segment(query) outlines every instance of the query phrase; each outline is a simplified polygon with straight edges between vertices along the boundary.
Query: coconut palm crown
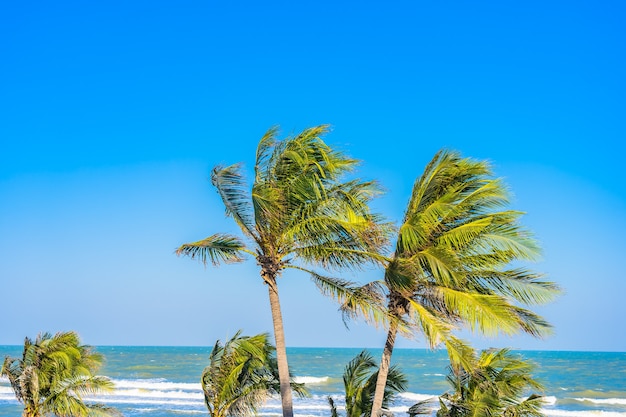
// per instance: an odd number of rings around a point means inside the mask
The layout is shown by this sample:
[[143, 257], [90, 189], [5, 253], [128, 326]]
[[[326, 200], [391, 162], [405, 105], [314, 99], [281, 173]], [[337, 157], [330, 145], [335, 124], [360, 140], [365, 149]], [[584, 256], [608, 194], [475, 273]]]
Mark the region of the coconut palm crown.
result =
[[[343, 377], [345, 393], [345, 409], [346, 413], [345, 417], [369, 417], [376, 385], [378, 370], [378, 366], [372, 356], [367, 350], [363, 350], [347, 364], [344, 370]], [[393, 402], [397, 394], [404, 392], [408, 389], [408, 380], [404, 374], [398, 367], [394, 365], [389, 370], [385, 392], [383, 398], [383, 407], [386, 407]], [[339, 417], [337, 407], [333, 398], [329, 396], [328, 400], [331, 410], [331, 417]]]
[[281, 388], [281, 397], [284, 417], [293, 417], [293, 411], [284, 334], [277, 279], [285, 269], [297, 269], [307, 272], [322, 292], [341, 301], [348, 299], [355, 308], [365, 312], [376, 302], [367, 292], [347, 281], [330, 277], [310, 270], [310, 265], [318, 265], [326, 269], [349, 267], [372, 260], [366, 253], [379, 251], [384, 247], [387, 229], [369, 209], [368, 204], [378, 191], [376, 183], [356, 179], [344, 180], [344, 176], [356, 167], [357, 161], [328, 147], [321, 138], [328, 130], [328, 126], [324, 125], [303, 130], [299, 135], [278, 141], [276, 128], [268, 130], [260, 141], [257, 149], [253, 183], [250, 188], [245, 181], [239, 164], [213, 169], [211, 178], [226, 208], [226, 214], [234, 220], [243, 233], [243, 238], [226, 234], [215, 234], [199, 241], [182, 245], [176, 254], [189, 256], [214, 265], [243, 261], [247, 255], [253, 257], [260, 267], [260, 276], [268, 288]]
[[[542, 407], [545, 403], [545, 399], [542, 395], [531, 392], [544, 390], [542, 384], [532, 376], [535, 369], [534, 364], [525, 360], [518, 354], [514, 353], [508, 349], [495, 349], [483, 350], [478, 354], [470, 349], [465, 356], [464, 366], [451, 362], [447, 379], [451, 389], [439, 397], [439, 409], [436, 414], [437, 417], [488, 417], [492, 416], [515, 417], [543, 417]], [[428, 400], [416, 404], [410, 408], [408, 413], [410, 417], [418, 415], [432, 415]]]
[[[505, 208], [509, 203], [508, 192], [502, 181], [493, 177], [489, 163], [461, 157], [458, 153], [444, 150], [437, 153], [416, 181], [401, 225], [398, 230], [395, 247], [391, 256], [378, 255], [377, 259], [384, 265], [384, 280], [378, 283], [385, 293], [389, 313], [396, 320], [390, 320], [388, 334], [381, 361], [376, 393], [373, 403], [372, 417], [380, 414], [386, 378], [397, 333], [401, 330], [406, 335], [422, 334], [426, 342], [433, 348], [444, 342], [453, 360], [463, 361], [463, 345], [453, 334], [453, 330], [463, 326], [485, 335], [512, 334], [523, 332], [539, 337], [549, 333], [550, 325], [541, 317], [522, 306], [549, 302], [559, 291], [558, 285], [521, 266], [511, 266], [516, 261], [532, 261], [538, 258], [540, 250], [532, 236], [518, 221], [523, 213]], [[344, 304], [347, 315], [357, 315], [352, 305]]]
[[[280, 386], [276, 361], [274, 357], [274, 348], [269, 341], [269, 335], [265, 333], [252, 336], [243, 336], [238, 332], [224, 344], [217, 340], [211, 352], [209, 365], [202, 372], [201, 383], [210, 417], [245, 417], [257, 414], [258, 408], [271, 394], [280, 394]], [[292, 387], [297, 394], [304, 396], [308, 394], [303, 384], [292, 382]]]
[[95, 375], [104, 359], [89, 346], [81, 345], [77, 334], [73, 332], [59, 332], [54, 335], [47, 333], [39, 334], [35, 340], [25, 339], [22, 358], [6, 357], [0, 372], [0, 375], [7, 377], [18, 401], [24, 405], [23, 417], [39, 417], [52, 414], [61, 417], [76, 417], [120, 415], [117, 411], [101, 404], [91, 404], [84, 401], [83, 396], [109, 391], [113, 389], [113, 385], [107, 377]]

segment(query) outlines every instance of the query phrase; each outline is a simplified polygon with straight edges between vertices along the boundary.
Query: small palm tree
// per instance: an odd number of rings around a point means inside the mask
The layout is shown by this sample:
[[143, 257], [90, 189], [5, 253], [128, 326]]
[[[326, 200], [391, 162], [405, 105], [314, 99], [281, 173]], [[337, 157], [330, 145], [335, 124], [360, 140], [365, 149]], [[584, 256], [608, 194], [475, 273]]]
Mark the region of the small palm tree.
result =
[[317, 126], [281, 141], [276, 139], [277, 129], [270, 129], [261, 140], [257, 149], [253, 183], [249, 192], [239, 165], [214, 168], [211, 178], [226, 208], [227, 215], [232, 217], [243, 233], [245, 240], [233, 235], [215, 234], [199, 241], [182, 245], [177, 250], [177, 255], [187, 255], [215, 265], [243, 261], [246, 255], [253, 257], [260, 267], [260, 277], [267, 286], [272, 317], [284, 417], [294, 417], [282, 316], [278, 288], [278, 279], [284, 270], [289, 268], [307, 272], [321, 291], [344, 302], [348, 297], [357, 308], [366, 309], [378, 300], [348, 281], [321, 275], [308, 268], [312, 264], [335, 268], [348, 267], [371, 260], [365, 253], [378, 251], [384, 245], [387, 228], [378, 223], [378, 218], [370, 213], [368, 203], [377, 192], [376, 183], [357, 180], [342, 180], [343, 176], [355, 168], [357, 161], [331, 149], [322, 141], [321, 136], [327, 132], [329, 126]]
[[[223, 345], [218, 340], [214, 346], [210, 355], [210, 363], [203, 371], [201, 382], [207, 408], [211, 417], [244, 417], [256, 414], [258, 408], [270, 395], [281, 393], [276, 361], [273, 355], [275, 349], [268, 340], [268, 334], [261, 334], [254, 336], [241, 336], [241, 332], [237, 332], [234, 336]], [[305, 396], [307, 392], [303, 385], [292, 382], [291, 387], [298, 395]]]
[[[346, 417], [369, 417], [375, 390], [378, 373], [378, 366], [368, 351], [364, 350], [348, 363], [344, 371], [343, 377], [345, 392], [345, 401]], [[408, 381], [405, 375], [394, 365], [389, 370], [386, 387], [383, 398], [383, 407], [387, 407], [393, 400], [396, 394], [407, 390]], [[329, 395], [328, 399], [331, 409], [331, 415], [334, 417], [338, 416], [337, 408], [334, 400]]]
[[60, 332], [53, 335], [47, 333], [39, 334], [34, 341], [26, 337], [21, 359], [6, 356], [0, 374], [8, 378], [18, 401], [24, 405], [23, 417], [39, 417], [50, 414], [62, 417], [108, 416], [118, 414], [115, 410], [100, 404], [90, 404], [83, 401], [83, 396], [110, 391], [114, 386], [108, 378], [95, 375], [102, 363], [103, 357], [89, 346], [81, 345], [78, 335], [74, 332]]
[[[485, 162], [463, 158], [456, 152], [441, 151], [435, 155], [415, 184], [400, 228], [392, 255], [373, 254], [384, 266], [384, 280], [379, 283], [388, 301], [388, 311], [391, 318], [380, 366], [379, 377], [371, 414], [376, 417], [380, 414], [387, 375], [398, 331], [405, 331], [407, 335], [420, 332], [432, 348], [444, 342], [451, 355], [458, 350], [457, 360], [461, 360], [462, 344], [451, 332], [463, 324], [483, 334], [494, 335], [499, 333], [512, 334], [521, 331], [538, 337], [549, 332], [550, 326], [544, 319], [518, 304], [530, 305], [548, 302], [558, 293], [558, 286], [543, 279], [541, 275], [523, 268], [510, 266], [516, 260], [535, 260], [540, 250], [529, 233], [517, 222], [522, 213], [507, 209], [508, 197], [506, 188], [500, 180], [493, 178], [489, 165]], [[349, 315], [356, 315], [354, 307], [348, 303], [343, 306]], [[368, 288], [378, 288], [373, 282]]]
[[450, 392], [446, 393], [440, 397], [440, 407], [436, 417], [480, 417], [484, 416], [521, 417], [540, 417], [544, 415], [540, 410], [544, 403], [541, 395], [533, 394], [526, 396], [530, 390], [543, 390], [542, 385], [532, 377], [534, 366], [519, 356], [514, 354], [508, 349], [493, 350], [482, 350], [479, 356], [474, 353], [466, 362], [471, 366], [451, 365], [447, 379], [452, 388]]

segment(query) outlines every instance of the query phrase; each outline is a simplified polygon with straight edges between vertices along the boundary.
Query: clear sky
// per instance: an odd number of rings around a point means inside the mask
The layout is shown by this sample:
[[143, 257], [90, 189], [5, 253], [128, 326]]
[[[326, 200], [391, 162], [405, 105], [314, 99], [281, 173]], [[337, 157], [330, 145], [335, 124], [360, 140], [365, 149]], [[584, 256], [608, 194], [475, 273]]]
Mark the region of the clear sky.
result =
[[[522, 337], [474, 341], [479, 345], [534, 349], [626, 351], [625, 269], [626, 195], [624, 153], [626, 133], [626, 33], [624, 3], [607, 1], [400, 1], [396, 2], [274, 1], [252, 2], [182, 1], [24, 1], [4, 3], [0, 19], [0, 344], [18, 344], [41, 331], [77, 330], [85, 342], [94, 345], [210, 345], [242, 328], [246, 335], [271, 330], [269, 303], [254, 262], [213, 268], [173, 255], [176, 246], [219, 232], [237, 231], [207, 178], [213, 165], [243, 162], [252, 165], [257, 141], [269, 126], [279, 125], [284, 136], [324, 122], [334, 126], [326, 142], [363, 161], [359, 174], [363, 178], [379, 180], [388, 191], [374, 205], [393, 221], [400, 221], [413, 182], [436, 151], [444, 146], [475, 158], [488, 159], [513, 192], [512, 207], [527, 212], [522, 222], [535, 232], [544, 249], [543, 261], [531, 266], [559, 283], [567, 292], [555, 302], [538, 310], [555, 325], [555, 334], [543, 341]], [[286, 272], [280, 283], [288, 346], [383, 347], [384, 333], [357, 322], [346, 331], [334, 303], [320, 295], [307, 277]], [[379, 271], [344, 277], [363, 281], [382, 278]], [[424, 347], [419, 341], [400, 340], [399, 347]]]

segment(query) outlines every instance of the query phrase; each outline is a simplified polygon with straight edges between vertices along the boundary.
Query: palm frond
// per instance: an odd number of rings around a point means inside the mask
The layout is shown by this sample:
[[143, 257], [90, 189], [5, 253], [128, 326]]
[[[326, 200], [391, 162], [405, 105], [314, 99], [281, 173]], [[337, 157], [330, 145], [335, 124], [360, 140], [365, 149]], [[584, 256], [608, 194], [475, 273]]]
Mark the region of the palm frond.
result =
[[338, 411], [335, 402], [331, 396], [327, 396], [327, 400], [329, 404], [331, 412], [331, 416], [329, 417], [339, 417]]
[[467, 324], [472, 331], [478, 330], [483, 334], [492, 336], [496, 336], [501, 333], [509, 335], [516, 333], [520, 330], [521, 324], [518, 320], [511, 320], [511, 314], [513, 307], [502, 297], [495, 295], [489, 295], [474, 293], [443, 287], [437, 288], [441, 293], [446, 305], [447, 310], [461, 321]]
[[526, 333], [534, 337], [544, 337], [553, 333], [553, 326], [541, 316], [529, 310], [516, 306], [510, 306], [511, 313], [511, 317], [515, 319], [520, 329]]
[[252, 206], [249, 191], [240, 170], [240, 163], [225, 167], [215, 167], [212, 172], [211, 179], [212, 183], [216, 188], [225, 206], [227, 215], [231, 216], [242, 230], [244, 234], [253, 239], [258, 240], [258, 235], [255, 229], [255, 225]]
[[205, 266], [209, 261], [215, 266], [219, 265], [221, 262], [232, 263], [244, 261], [242, 255], [245, 252], [250, 253], [240, 239], [234, 236], [223, 234], [215, 234], [202, 240], [195, 242], [181, 245], [176, 251], [177, 256], [184, 255], [188, 256], [192, 259], [198, 258]]
[[503, 271], [483, 269], [468, 277], [471, 282], [479, 288], [483, 288], [487, 291], [492, 291], [514, 299], [527, 305], [536, 305], [548, 303], [561, 293], [561, 288], [554, 282], [544, 280], [544, 275], [532, 272], [524, 268], [517, 268]]
[[407, 261], [410, 263], [418, 263], [422, 271], [424, 271], [422, 278], [439, 285], [449, 287], [456, 286], [464, 280], [463, 272], [455, 253], [447, 247], [436, 247], [432, 246], [425, 249], [416, 254], [416, 255]]
[[333, 298], [341, 305], [340, 309], [345, 317], [362, 317], [368, 322], [377, 326], [386, 324], [390, 319], [389, 313], [384, 305], [381, 295], [382, 287], [377, 283], [371, 283], [365, 286], [359, 285], [347, 280], [325, 276], [301, 267], [293, 266], [288, 266], [308, 273], [311, 279], [315, 284], [323, 295]]
[[269, 129], [260, 140], [257, 149], [255, 167], [255, 183], [259, 183], [264, 181], [268, 178], [265, 176], [267, 173], [267, 166], [271, 156], [272, 150], [277, 142], [276, 136], [278, 132], [278, 127], [276, 126]]
[[453, 328], [452, 323], [439, 313], [436, 311], [432, 311], [423, 304], [411, 298], [407, 300], [410, 306], [409, 314], [411, 318], [411, 322], [416, 324], [421, 331], [430, 347], [434, 348], [442, 342], [446, 340], [450, 337], [450, 333]]

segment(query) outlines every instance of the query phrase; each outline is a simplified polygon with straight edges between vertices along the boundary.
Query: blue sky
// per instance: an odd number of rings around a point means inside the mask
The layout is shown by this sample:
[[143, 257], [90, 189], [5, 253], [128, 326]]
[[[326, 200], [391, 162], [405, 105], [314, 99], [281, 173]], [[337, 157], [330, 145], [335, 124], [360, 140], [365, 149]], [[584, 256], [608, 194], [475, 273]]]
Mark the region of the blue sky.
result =
[[[220, 2], [72, 2], [11, 2], [0, 12], [0, 56], [0, 277], [3, 313], [0, 322], [0, 344], [17, 344], [41, 331], [77, 330], [85, 342], [96, 345], [210, 345], [240, 329], [249, 334], [272, 330], [268, 301], [254, 262], [214, 269], [174, 255], [176, 246], [221, 231], [235, 231], [207, 177], [216, 164], [251, 163], [258, 140], [269, 126], [280, 125], [283, 136], [323, 122], [333, 125], [326, 142], [363, 161], [359, 176], [380, 181], [387, 191], [374, 207], [399, 222], [414, 180], [437, 150], [445, 147], [492, 162], [496, 174], [505, 178], [513, 193], [512, 207], [527, 212], [522, 222], [534, 231], [544, 249], [543, 260], [533, 266], [566, 289], [557, 301], [538, 310], [555, 325], [555, 334], [544, 341], [523, 337], [484, 340], [472, 338], [477, 345], [537, 349], [626, 351], [626, 331], [624, 326], [626, 198], [623, 170], [626, 104], [626, 30], [623, 25], [624, 7], [620, 2], [432, 2]], [[322, 297], [306, 276], [286, 274], [280, 283], [288, 346], [382, 347], [385, 333], [355, 322], [347, 332], [333, 302]], [[377, 270], [344, 277], [361, 281], [381, 278]], [[400, 347], [423, 347], [419, 341], [400, 340]]]

